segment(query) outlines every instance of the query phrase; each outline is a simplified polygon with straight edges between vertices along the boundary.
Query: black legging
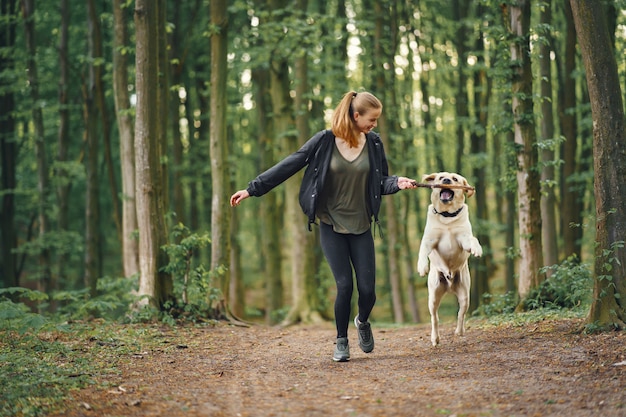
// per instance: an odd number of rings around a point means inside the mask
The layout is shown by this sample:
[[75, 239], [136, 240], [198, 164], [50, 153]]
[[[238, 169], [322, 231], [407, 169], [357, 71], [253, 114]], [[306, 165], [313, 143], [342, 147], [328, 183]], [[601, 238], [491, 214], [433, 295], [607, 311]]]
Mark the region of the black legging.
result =
[[353, 290], [353, 282], [352, 265], [355, 271], [358, 293], [358, 315], [361, 322], [367, 321], [375, 303], [376, 298], [375, 291], [375, 254], [373, 238], [371, 230], [359, 235], [336, 233], [330, 225], [320, 222], [320, 240], [322, 249], [336, 281], [337, 293], [334, 307], [337, 332], [337, 337], [347, 337], [348, 327], [350, 321], [351, 301]]

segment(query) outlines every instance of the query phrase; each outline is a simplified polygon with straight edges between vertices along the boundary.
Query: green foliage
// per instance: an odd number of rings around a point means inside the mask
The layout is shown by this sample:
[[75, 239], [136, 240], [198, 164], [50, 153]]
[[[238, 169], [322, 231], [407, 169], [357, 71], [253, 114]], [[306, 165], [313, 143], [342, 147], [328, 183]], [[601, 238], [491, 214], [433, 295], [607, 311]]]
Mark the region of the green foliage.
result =
[[606, 284], [602, 286], [602, 289], [599, 295], [601, 299], [606, 296], [610, 287], [614, 292], [613, 296], [617, 299], [621, 298], [621, 294], [617, 291], [614, 291], [615, 287], [614, 278], [612, 274], [613, 268], [620, 265], [620, 260], [617, 254], [618, 250], [625, 247], [625, 241], [616, 241], [611, 243], [609, 249], [603, 249], [601, 255], [603, 260], [602, 267], [602, 274], [598, 275], [597, 279], [600, 281], [606, 281]]
[[181, 223], [173, 227], [172, 238], [177, 242], [163, 246], [163, 250], [169, 255], [169, 264], [163, 268], [165, 272], [171, 274], [174, 282], [174, 290], [177, 302], [166, 305], [165, 312], [161, 320], [174, 324], [176, 318], [181, 317], [194, 321], [211, 316], [214, 304], [220, 297], [220, 290], [213, 285], [215, 276], [226, 272], [222, 269], [213, 271], [201, 264], [195, 264], [195, 258], [202, 249], [210, 245], [211, 241], [208, 233], [201, 234], [191, 233], [190, 229]]
[[[586, 308], [591, 300], [592, 289], [593, 285], [592, 274], [588, 266], [584, 264], [580, 264], [574, 257], [570, 257], [558, 265], [542, 268], [541, 273], [545, 274], [551, 272], [550, 277], [544, 281], [536, 288], [532, 289], [522, 305], [524, 311], [535, 310], [545, 315], [547, 310], [574, 310], [581, 311]], [[483, 302], [473, 314], [475, 316], [494, 317], [500, 315], [504, 316], [515, 314], [519, 301], [517, 294], [513, 292], [508, 292], [504, 294], [483, 294]]]
[[24, 334], [30, 331], [38, 332], [49, 324], [48, 320], [39, 314], [33, 313], [30, 310], [26, 305], [14, 303], [11, 301], [5, 300], [0, 302], [0, 330], [17, 332], [19, 334]]
[[483, 301], [479, 307], [471, 314], [474, 316], [483, 316], [490, 317], [503, 314], [510, 314], [514, 312], [518, 302], [518, 298], [515, 292], [510, 291], [504, 294], [483, 294]]
[[115, 320], [121, 318], [127, 313], [130, 306], [136, 301], [137, 296], [133, 294], [137, 291], [137, 277], [129, 278], [121, 278], [103, 277], [98, 279], [97, 286], [97, 296], [89, 298], [89, 290], [85, 289], [72, 291], [59, 291], [54, 293], [52, 298], [59, 303], [58, 314], [71, 320], [84, 319], [92, 317], [101, 317], [110, 320]]
[[543, 268], [540, 273], [546, 273], [551, 271], [551, 275], [536, 288], [532, 289], [527, 297], [524, 301], [524, 309], [531, 310], [542, 308], [555, 309], [569, 309], [574, 308], [590, 303], [593, 284], [592, 274], [588, 266], [584, 264], [580, 264], [575, 258], [570, 257], [558, 265]]

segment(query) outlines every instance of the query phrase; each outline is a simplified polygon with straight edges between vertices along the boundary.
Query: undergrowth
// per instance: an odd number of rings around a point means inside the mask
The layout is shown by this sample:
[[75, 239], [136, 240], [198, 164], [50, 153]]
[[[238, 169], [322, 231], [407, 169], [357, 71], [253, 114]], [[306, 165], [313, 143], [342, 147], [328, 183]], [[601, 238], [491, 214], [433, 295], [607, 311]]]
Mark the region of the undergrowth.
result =
[[159, 322], [137, 324], [121, 323], [112, 320], [98, 319], [58, 323], [58, 317], [46, 317], [32, 312], [22, 304], [5, 300], [0, 302], [0, 398], [0, 417], [40, 417], [61, 409], [64, 402], [72, 395], [72, 391], [94, 385], [105, 387], [110, 384], [120, 384], [119, 363], [145, 351], [173, 349], [183, 341], [186, 328], [166, 326]]
[[527, 297], [521, 301], [516, 293], [510, 292], [496, 295], [488, 294], [483, 294], [483, 304], [471, 315], [475, 317], [485, 317], [494, 323], [517, 321], [534, 321], [541, 320], [547, 317], [578, 318], [584, 317], [588, 312], [592, 297], [593, 279], [589, 265], [581, 264], [572, 258], [568, 258], [560, 264], [543, 268], [540, 273], [549, 275], [538, 287], [532, 289]]

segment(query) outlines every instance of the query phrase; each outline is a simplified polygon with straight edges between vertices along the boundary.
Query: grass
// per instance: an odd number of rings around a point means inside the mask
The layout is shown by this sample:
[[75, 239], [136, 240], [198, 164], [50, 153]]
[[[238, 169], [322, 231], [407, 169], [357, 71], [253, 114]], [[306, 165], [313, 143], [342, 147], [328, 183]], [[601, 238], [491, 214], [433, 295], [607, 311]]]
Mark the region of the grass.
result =
[[183, 339], [184, 328], [168, 327], [161, 324], [122, 324], [98, 320], [84, 323], [74, 323], [52, 330], [42, 330], [37, 333], [22, 333], [5, 329], [0, 330], [0, 384], [3, 388], [0, 394], [0, 417], [29, 417], [44, 416], [55, 410], [75, 390], [98, 384], [103, 384], [119, 375], [118, 364], [133, 354], [158, 348], [174, 346]]

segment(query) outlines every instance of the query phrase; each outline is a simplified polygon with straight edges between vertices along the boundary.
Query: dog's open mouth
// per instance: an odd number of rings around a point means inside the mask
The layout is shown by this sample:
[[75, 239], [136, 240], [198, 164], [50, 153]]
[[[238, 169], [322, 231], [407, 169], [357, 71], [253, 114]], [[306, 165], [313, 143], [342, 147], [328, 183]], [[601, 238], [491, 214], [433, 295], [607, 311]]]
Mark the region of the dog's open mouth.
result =
[[454, 193], [452, 190], [446, 189], [442, 189], [440, 193], [440, 200], [445, 203], [447, 203], [451, 202], [454, 198]]

